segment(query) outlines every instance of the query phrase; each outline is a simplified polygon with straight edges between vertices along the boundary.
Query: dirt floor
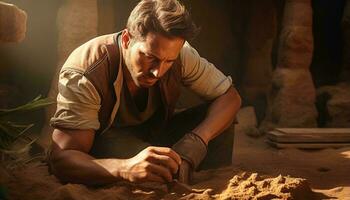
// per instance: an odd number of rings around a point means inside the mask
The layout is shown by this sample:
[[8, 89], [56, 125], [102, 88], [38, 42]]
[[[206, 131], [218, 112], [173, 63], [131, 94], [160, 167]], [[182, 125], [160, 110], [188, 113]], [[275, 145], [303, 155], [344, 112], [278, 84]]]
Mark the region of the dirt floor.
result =
[[11, 172], [7, 176], [4, 172], [1, 176], [6, 185], [11, 199], [21, 200], [28, 199], [45, 199], [56, 200], [61, 199], [70, 200], [87, 199], [85, 200], [108, 199], [262, 199], [345, 199], [350, 199], [350, 148], [317, 150], [311, 151], [306, 151], [294, 149], [278, 150], [267, 145], [264, 137], [254, 138], [247, 136], [239, 126], [236, 129], [234, 153], [234, 166], [230, 167], [196, 173], [194, 179], [194, 184], [190, 187], [175, 182], [162, 185], [151, 183], [147, 183], [139, 185], [123, 182], [98, 188], [90, 188], [77, 184], [70, 184], [62, 185], [52, 176], [48, 174], [46, 165], [39, 163], [32, 163], [24, 169]]
[[287, 149], [278, 150], [268, 145], [265, 137], [257, 138], [253, 138], [248, 136], [237, 126], [234, 149], [234, 168], [243, 170], [244, 171], [256, 172], [260, 174], [267, 174], [271, 176], [277, 176], [280, 174], [284, 176], [288, 175], [305, 179], [314, 192], [321, 193], [318, 198], [323, 199], [350, 199], [350, 147], [335, 149], [311, 150]]

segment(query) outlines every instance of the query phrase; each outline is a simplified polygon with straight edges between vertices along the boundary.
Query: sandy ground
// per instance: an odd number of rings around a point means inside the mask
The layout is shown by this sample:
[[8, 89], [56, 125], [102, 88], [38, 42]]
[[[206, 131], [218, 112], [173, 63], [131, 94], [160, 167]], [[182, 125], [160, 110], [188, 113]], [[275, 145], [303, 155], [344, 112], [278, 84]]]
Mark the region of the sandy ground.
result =
[[263, 174], [267, 174], [271, 176], [276, 176], [280, 174], [303, 178], [306, 179], [313, 191], [324, 194], [323, 199], [350, 199], [350, 147], [335, 149], [311, 150], [289, 149], [282, 149], [278, 150], [268, 145], [265, 137], [257, 138], [252, 138], [248, 136], [237, 126], [234, 149], [234, 168]]
[[267, 145], [264, 137], [258, 138], [252, 138], [246, 135], [238, 126], [236, 130], [234, 153], [234, 166], [230, 167], [196, 173], [194, 179], [194, 185], [186, 186], [176, 182], [162, 185], [151, 183], [147, 183], [139, 185], [124, 182], [97, 188], [89, 188], [83, 185], [75, 184], [60, 184], [55, 177], [48, 174], [46, 165], [39, 163], [31, 163], [23, 169], [10, 172], [8, 176], [4, 174], [0, 174], [7, 187], [11, 199], [21, 200], [28, 199], [46, 199], [55, 200], [62, 199], [73, 200], [84, 199], [89, 200], [106, 199], [262, 199], [350, 199], [350, 148], [317, 150], [318, 151], [305, 151], [296, 149], [278, 150]]

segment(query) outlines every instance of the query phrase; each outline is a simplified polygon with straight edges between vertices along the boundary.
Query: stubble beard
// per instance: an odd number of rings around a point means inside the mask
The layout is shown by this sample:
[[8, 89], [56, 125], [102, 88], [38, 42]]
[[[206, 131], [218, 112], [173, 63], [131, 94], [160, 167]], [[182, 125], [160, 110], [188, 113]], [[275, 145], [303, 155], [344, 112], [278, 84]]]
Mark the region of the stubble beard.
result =
[[138, 73], [134, 71], [135, 67], [133, 66], [132, 65], [130, 59], [130, 55], [127, 53], [124, 60], [125, 62], [126, 67], [129, 74], [133, 82], [137, 87], [141, 87], [137, 79], [138, 75]]

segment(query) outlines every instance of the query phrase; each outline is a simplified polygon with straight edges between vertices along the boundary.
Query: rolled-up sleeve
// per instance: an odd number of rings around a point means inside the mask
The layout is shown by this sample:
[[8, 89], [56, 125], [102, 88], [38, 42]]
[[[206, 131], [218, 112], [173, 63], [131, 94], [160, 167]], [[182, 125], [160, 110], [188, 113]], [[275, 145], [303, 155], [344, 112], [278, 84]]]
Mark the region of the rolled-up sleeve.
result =
[[92, 83], [85, 77], [81, 71], [72, 69], [65, 69], [60, 72], [58, 85], [57, 108], [55, 115], [51, 118], [50, 122], [51, 126], [58, 128], [81, 129], [92, 129], [97, 130], [100, 125], [98, 118], [98, 114], [100, 107], [101, 100], [99, 95]]
[[211, 100], [225, 93], [232, 84], [232, 80], [230, 76], [226, 76], [211, 63], [205, 59], [201, 57], [195, 49], [186, 41], [180, 53], [180, 57], [182, 64], [182, 81], [184, 85], [197, 94], [203, 98], [207, 100]]

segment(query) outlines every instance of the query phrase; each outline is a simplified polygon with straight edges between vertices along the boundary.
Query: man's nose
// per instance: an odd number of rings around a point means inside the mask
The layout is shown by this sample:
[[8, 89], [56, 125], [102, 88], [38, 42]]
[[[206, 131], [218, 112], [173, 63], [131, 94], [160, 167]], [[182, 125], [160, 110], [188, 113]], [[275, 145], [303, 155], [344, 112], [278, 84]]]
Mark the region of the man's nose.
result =
[[152, 68], [150, 71], [153, 76], [157, 78], [160, 78], [159, 68]]
[[161, 60], [158, 64], [153, 67], [150, 71], [155, 78], [160, 78], [162, 76], [162, 72], [164, 69], [164, 65], [166, 64], [162, 61]]

